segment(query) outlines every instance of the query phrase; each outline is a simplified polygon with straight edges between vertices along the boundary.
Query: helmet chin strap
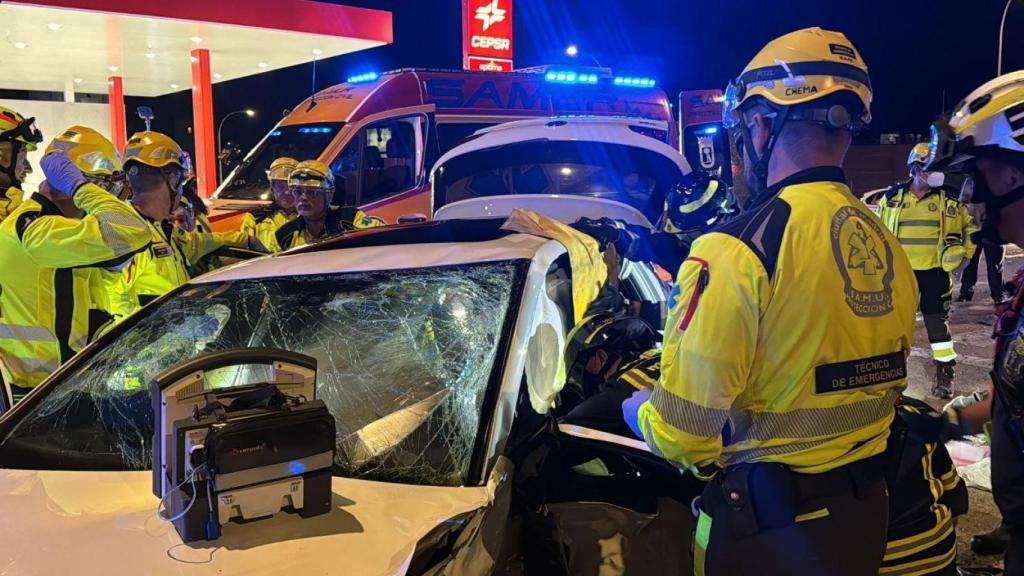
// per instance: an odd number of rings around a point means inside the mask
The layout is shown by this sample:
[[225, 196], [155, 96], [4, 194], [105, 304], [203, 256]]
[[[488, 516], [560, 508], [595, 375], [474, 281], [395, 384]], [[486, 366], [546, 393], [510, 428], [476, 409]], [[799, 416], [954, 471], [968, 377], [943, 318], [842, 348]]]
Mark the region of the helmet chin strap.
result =
[[750, 127], [745, 118], [741, 119], [740, 128], [743, 138], [744, 147], [753, 164], [751, 168], [756, 180], [757, 189], [751, 191], [751, 199], [757, 199], [768, 189], [767, 178], [768, 180], [769, 163], [774, 147], [782, 130], [789, 112], [789, 107], [774, 107], [776, 115], [772, 120], [771, 133], [763, 154], [758, 154], [752, 140]]

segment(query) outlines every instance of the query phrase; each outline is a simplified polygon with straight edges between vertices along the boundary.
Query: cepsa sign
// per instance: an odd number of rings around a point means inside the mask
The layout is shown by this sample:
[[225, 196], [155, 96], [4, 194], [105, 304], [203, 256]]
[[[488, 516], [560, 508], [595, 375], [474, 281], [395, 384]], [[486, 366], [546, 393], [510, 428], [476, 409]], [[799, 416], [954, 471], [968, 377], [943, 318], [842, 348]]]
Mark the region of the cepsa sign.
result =
[[511, 71], [513, 60], [513, 0], [462, 0], [464, 69], [479, 71]]

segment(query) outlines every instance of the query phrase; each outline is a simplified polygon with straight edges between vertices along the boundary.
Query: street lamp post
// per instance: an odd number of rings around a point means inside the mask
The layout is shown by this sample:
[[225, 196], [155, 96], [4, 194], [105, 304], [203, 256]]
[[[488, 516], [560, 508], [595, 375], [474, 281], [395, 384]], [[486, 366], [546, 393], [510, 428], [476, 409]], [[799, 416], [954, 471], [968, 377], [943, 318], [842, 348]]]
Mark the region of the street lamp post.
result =
[[1003, 12], [1000, 26], [998, 46], [997, 65], [997, 76], [1001, 76], [1003, 51], [1003, 45], [1005, 26], [1008, 12], [1014, 0], [1007, 0]]
[[[217, 152], [219, 158], [222, 149], [222, 129], [225, 122], [234, 115], [243, 114], [251, 118], [255, 116], [255, 111], [251, 109], [245, 109], [243, 110], [237, 110], [230, 113], [225, 116], [218, 125], [217, 136]], [[223, 182], [223, 162], [218, 158], [217, 167], [218, 165], [218, 181]]]

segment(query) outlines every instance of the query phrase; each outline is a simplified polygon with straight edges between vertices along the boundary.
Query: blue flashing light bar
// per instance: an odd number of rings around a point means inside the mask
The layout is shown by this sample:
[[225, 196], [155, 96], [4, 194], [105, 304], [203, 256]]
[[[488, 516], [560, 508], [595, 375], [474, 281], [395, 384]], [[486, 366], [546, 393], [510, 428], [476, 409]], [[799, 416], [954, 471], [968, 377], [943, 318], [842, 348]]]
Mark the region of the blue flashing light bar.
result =
[[301, 134], [328, 134], [333, 130], [329, 127], [302, 127], [297, 131]]
[[716, 134], [718, 131], [718, 126], [711, 126], [700, 130], [696, 133], [706, 135]]
[[597, 74], [579, 73], [569, 70], [563, 71], [548, 71], [545, 75], [545, 80], [549, 82], [564, 84], [587, 84], [594, 85], [598, 83], [599, 78]]
[[361, 83], [374, 81], [379, 78], [379, 74], [376, 72], [369, 72], [353, 76], [347, 78], [347, 83]]
[[622, 86], [646, 88], [654, 87], [656, 83], [654, 79], [643, 77], [614, 77], [613, 84], [617, 86]]

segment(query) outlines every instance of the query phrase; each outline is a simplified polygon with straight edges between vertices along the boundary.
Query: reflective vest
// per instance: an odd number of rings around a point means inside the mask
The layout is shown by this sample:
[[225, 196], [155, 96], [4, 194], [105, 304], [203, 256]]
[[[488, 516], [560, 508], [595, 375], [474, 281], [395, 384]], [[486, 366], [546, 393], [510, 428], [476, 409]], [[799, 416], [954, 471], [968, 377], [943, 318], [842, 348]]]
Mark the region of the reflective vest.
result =
[[91, 277], [96, 267], [120, 265], [133, 254], [145, 249], [150, 241], [149, 229], [131, 207], [99, 187], [87, 183], [74, 196], [74, 203], [87, 214], [82, 219], [66, 218], [53, 202], [38, 194], [28, 197], [0, 226], [0, 302], [0, 361], [5, 381], [21, 387], [34, 387], [86, 345], [90, 335], [89, 316], [93, 306], [91, 295]]
[[8, 187], [0, 196], [0, 222], [1, 222], [22, 203], [23, 193], [19, 188], [13, 187]]
[[256, 237], [264, 247], [269, 247], [277, 244], [275, 236], [277, 232], [281, 227], [297, 218], [297, 213], [287, 214], [282, 210], [278, 209], [266, 217], [257, 222], [255, 233]]
[[910, 190], [908, 183], [903, 183], [888, 190], [879, 202], [879, 216], [888, 228], [898, 239], [909, 258], [914, 270], [928, 270], [941, 267], [942, 252], [949, 243], [962, 243], [966, 258], [972, 258], [975, 247], [969, 236], [977, 230], [965, 205], [947, 188], [935, 188], [919, 199]]
[[188, 232], [176, 227], [167, 220], [156, 222], [145, 218], [150, 233], [151, 243], [147, 249], [135, 255], [131, 263], [124, 269], [115, 285], [111, 287], [111, 307], [120, 318], [129, 315], [156, 298], [185, 283], [191, 278], [187, 268], [204, 256], [223, 246], [248, 247], [248, 236], [243, 232], [205, 233], [199, 232]]
[[824, 472], [884, 452], [897, 398], [906, 385], [906, 362], [913, 340], [918, 291], [910, 264], [894, 238], [867, 207], [851, 195], [840, 168], [816, 168], [797, 173], [767, 191], [765, 199], [739, 217], [697, 239], [677, 275], [677, 297], [666, 324], [660, 383], [639, 411], [639, 423], [649, 446], [658, 454], [705, 477], [722, 468], [745, 462], [778, 462], [804, 474]]
[[300, 216], [279, 227], [272, 237], [266, 237], [270, 244], [263, 243], [270, 252], [279, 252], [311, 243], [316, 240], [348, 231], [383, 226], [383, 221], [353, 207], [342, 207], [340, 208], [331, 208], [326, 215], [325, 226], [319, 235], [313, 236], [307, 229], [304, 219]]

